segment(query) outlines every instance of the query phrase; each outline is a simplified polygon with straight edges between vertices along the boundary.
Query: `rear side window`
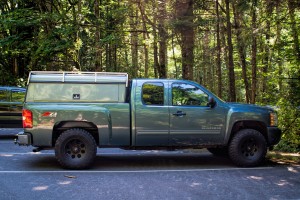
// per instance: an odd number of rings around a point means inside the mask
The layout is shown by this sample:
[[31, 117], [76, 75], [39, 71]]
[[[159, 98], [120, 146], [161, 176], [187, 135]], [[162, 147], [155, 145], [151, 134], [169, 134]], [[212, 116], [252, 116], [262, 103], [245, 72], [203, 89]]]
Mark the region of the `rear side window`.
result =
[[8, 100], [7, 90], [0, 89], [0, 102], [7, 102]]
[[12, 102], [23, 102], [24, 100], [25, 95], [25, 91], [16, 90], [12, 90], [11, 93]]
[[164, 105], [164, 87], [163, 83], [159, 83], [159, 82], [157, 83], [145, 83], [142, 88], [142, 100], [145, 105]]

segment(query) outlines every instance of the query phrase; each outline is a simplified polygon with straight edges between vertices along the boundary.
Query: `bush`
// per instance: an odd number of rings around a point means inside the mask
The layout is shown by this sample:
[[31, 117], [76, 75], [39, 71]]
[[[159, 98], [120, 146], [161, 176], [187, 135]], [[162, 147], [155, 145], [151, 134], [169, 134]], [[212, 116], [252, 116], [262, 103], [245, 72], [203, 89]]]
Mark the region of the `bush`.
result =
[[295, 70], [293, 74], [298, 75], [288, 79], [288, 87], [285, 94], [281, 96], [284, 96], [279, 100], [278, 105], [279, 108], [278, 113], [279, 125], [283, 132], [283, 136], [281, 141], [276, 147], [277, 150], [288, 152], [300, 152], [300, 74], [300, 70]]

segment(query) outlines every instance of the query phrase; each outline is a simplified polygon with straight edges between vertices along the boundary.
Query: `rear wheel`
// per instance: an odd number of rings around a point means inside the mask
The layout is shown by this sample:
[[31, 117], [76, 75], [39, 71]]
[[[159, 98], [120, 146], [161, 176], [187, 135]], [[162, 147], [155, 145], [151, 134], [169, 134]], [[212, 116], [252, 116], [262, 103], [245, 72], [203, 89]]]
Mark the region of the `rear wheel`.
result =
[[257, 130], [249, 129], [243, 129], [236, 133], [232, 140], [231, 141], [229, 147], [229, 155], [231, 159], [236, 165], [246, 167], [250, 167], [259, 165], [265, 158], [267, 151], [267, 146], [265, 137], [258, 131]]
[[71, 129], [62, 133], [57, 140], [55, 146], [55, 154], [58, 161], [64, 168], [73, 169], [82, 169], [89, 168], [94, 161], [96, 156], [97, 146], [95, 141], [92, 135], [88, 132], [82, 129]]

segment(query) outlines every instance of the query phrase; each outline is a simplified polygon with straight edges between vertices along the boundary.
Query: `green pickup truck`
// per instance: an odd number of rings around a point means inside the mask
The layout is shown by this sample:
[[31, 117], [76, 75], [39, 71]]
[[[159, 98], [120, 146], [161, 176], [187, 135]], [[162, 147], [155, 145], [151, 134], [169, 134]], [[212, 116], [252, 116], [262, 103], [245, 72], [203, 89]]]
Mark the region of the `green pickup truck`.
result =
[[26, 97], [23, 110], [23, 121], [24, 133], [18, 134], [16, 142], [20, 145], [31, 145], [37, 147], [35, 151], [46, 149], [54, 149], [57, 160], [64, 168], [75, 169], [82, 169], [91, 167], [97, 152], [97, 147], [116, 147], [129, 150], [136, 149], [167, 149], [206, 148], [215, 155], [228, 155], [233, 162], [239, 166], [249, 167], [259, 165], [264, 159], [268, 148], [271, 148], [279, 142], [281, 135], [281, 131], [277, 126], [277, 116], [272, 108], [233, 103], [226, 103], [197, 83], [185, 80], [153, 79], [135, 79], [129, 80], [127, 73], [83, 72], [30, 72]]

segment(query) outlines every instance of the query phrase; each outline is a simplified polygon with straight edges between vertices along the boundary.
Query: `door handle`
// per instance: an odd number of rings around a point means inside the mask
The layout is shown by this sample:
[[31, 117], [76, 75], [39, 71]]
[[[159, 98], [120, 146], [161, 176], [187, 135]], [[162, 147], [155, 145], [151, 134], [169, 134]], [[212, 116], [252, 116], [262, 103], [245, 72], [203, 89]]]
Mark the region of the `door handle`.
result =
[[181, 111], [176, 111], [178, 112], [172, 114], [175, 116], [182, 117], [182, 116], [186, 116], [186, 113], [185, 113]]

